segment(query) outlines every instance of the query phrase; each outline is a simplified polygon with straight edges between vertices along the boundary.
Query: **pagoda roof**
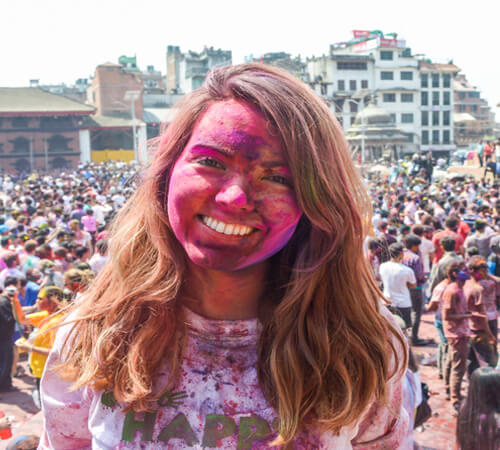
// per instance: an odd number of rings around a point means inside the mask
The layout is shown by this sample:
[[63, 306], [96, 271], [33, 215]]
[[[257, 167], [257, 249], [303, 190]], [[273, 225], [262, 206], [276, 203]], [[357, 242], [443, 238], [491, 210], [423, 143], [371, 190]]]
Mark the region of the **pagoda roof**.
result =
[[95, 108], [90, 105], [84, 104], [61, 95], [50, 93], [39, 88], [23, 87], [19, 88], [15, 87], [0, 87], [0, 116], [44, 116], [67, 115], [89, 115], [95, 113]]

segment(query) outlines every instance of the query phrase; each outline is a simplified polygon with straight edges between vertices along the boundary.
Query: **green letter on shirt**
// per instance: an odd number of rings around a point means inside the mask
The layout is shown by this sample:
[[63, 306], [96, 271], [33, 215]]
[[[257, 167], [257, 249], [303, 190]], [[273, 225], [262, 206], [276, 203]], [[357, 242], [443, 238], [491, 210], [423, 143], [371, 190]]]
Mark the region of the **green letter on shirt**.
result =
[[240, 420], [238, 438], [238, 449], [251, 449], [253, 441], [262, 439], [267, 437], [271, 434], [271, 430], [269, 425], [267, 421], [261, 418], [256, 416], [250, 417], [242, 417]]
[[202, 443], [202, 447], [217, 448], [217, 440], [230, 436], [235, 432], [236, 425], [233, 419], [222, 415], [208, 414], [206, 418]]
[[196, 436], [185, 415], [180, 413], [162, 430], [158, 437], [158, 440], [163, 441], [166, 445], [170, 439], [181, 439], [185, 441], [188, 446], [192, 446], [199, 443], [199, 441]]
[[135, 411], [129, 411], [125, 417], [122, 433], [122, 440], [125, 441], [132, 442], [136, 430], [142, 430], [142, 441], [152, 441], [152, 437], [154, 425], [157, 413], [157, 411], [153, 412], [149, 412], [145, 413], [143, 421], [135, 420]]

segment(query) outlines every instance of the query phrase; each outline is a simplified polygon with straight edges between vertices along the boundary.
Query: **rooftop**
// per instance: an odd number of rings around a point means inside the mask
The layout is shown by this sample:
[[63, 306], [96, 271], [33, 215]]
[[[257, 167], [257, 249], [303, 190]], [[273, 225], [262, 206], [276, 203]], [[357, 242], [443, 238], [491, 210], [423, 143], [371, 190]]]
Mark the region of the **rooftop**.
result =
[[421, 60], [423, 61], [420, 61], [420, 69], [423, 70], [427, 71], [454, 72], [460, 72], [461, 69], [457, 66], [451, 63], [443, 64], [435, 63], [431, 63], [425, 60]]
[[61, 95], [51, 93], [38, 88], [9, 88], [0, 88], [0, 115], [4, 116], [23, 115], [86, 115], [93, 114], [96, 109], [92, 106], [81, 103]]

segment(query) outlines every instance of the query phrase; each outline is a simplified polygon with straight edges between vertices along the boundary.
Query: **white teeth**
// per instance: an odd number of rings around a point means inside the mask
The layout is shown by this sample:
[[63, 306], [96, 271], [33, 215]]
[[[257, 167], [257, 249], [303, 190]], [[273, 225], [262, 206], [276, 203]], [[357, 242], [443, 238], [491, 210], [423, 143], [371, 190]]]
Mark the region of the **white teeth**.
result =
[[227, 224], [216, 219], [206, 216], [202, 216], [202, 221], [210, 228], [220, 233], [228, 235], [238, 235], [242, 236], [250, 234], [252, 232], [252, 228], [244, 225], [232, 224]]

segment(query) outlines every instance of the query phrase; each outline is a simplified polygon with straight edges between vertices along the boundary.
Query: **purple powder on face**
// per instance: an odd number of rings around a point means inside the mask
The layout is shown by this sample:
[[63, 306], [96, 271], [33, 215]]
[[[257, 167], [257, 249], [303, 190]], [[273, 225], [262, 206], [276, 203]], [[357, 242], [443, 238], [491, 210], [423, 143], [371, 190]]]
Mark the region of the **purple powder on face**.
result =
[[259, 154], [258, 149], [263, 146], [268, 145], [268, 144], [262, 137], [256, 136], [251, 135], [239, 130], [233, 130], [225, 136], [226, 139], [231, 148], [240, 153], [242, 153], [245, 158], [251, 161], [254, 161], [259, 158]]

